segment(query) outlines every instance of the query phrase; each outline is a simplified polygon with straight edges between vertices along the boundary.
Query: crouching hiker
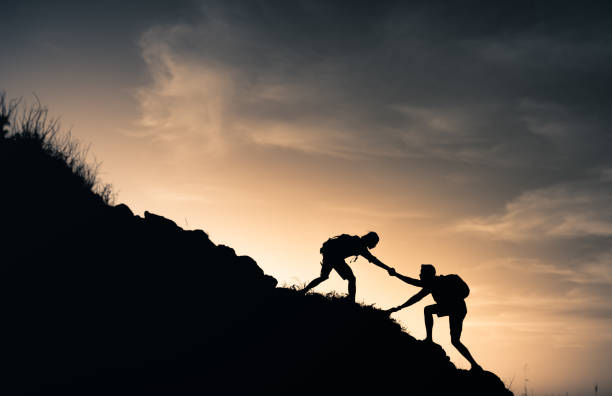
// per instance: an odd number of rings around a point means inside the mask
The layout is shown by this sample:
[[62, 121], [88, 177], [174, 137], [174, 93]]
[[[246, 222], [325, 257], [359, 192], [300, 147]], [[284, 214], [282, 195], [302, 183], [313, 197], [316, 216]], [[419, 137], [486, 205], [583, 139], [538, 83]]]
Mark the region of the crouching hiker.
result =
[[307, 292], [329, 278], [330, 274], [333, 268], [343, 279], [348, 281], [348, 297], [350, 301], [355, 301], [356, 287], [356, 279], [350, 267], [344, 260], [349, 257], [355, 256], [354, 262], [360, 255], [370, 262], [388, 271], [394, 270], [384, 264], [368, 251], [375, 247], [379, 241], [378, 235], [374, 232], [370, 232], [363, 236], [354, 236], [343, 234], [329, 239], [324, 243], [320, 250], [323, 257], [321, 264], [322, 268], [319, 277], [311, 281], [302, 291], [303, 293]]
[[472, 370], [483, 370], [476, 362], [465, 345], [460, 341], [464, 319], [467, 313], [467, 308], [464, 300], [469, 294], [469, 286], [457, 275], [436, 276], [436, 271], [433, 265], [422, 264], [420, 274], [420, 280], [415, 279], [396, 273], [393, 268], [388, 271], [391, 276], [395, 276], [405, 282], [414, 286], [423, 287], [420, 291], [400, 306], [387, 310], [387, 312], [392, 313], [412, 305], [425, 297], [430, 293], [436, 303], [425, 307], [424, 311], [426, 331], [427, 332], [426, 341], [432, 342], [433, 313], [440, 317], [449, 316], [450, 333], [453, 346], [470, 362]]

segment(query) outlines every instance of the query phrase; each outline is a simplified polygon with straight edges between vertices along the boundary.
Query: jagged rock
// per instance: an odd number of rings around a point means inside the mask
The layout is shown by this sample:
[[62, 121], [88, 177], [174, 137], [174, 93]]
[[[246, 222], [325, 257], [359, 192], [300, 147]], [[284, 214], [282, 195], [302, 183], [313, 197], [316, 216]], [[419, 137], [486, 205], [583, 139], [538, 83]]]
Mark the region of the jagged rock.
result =
[[208, 239], [209, 239], [209, 237], [207, 233], [202, 230], [198, 229], [194, 230], [187, 230], [183, 232], [193, 235], [195, 238]]
[[145, 222], [149, 224], [158, 229], [162, 230], [166, 232], [171, 231], [178, 231], [182, 229], [173, 221], [162, 216], [151, 213], [145, 210], [144, 217]]
[[222, 244], [217, 246], [217, 254], [218, 254], [222, 257], [229, 259], [233, 259], [237, 257], [237, 256], [234, 249], [228, 246]]
[[134, 215], [132, 211], [126, 204], [122, 203], [113, 207], [114, 213], [118, 216], [122, 216], [126, 218], [130, 218], [135, 216]]
[[264, 275], [264, 284], [267, 286], [265, 287], [274, 288], [278, 285], [278, 280], [272, 276], [268, 275]]
[[255, 260], [248, 256], [236, 256], [237, 271], [250, 274], [251, 274], [257, 277], [262, 277], [264, 274], [263, 270], [258, 266]]
[[183, 238], [189, 243], [202, 249], [202, 254], [206, 254], [209, 250], [216, 247], [212, 241], [209, 238], [208, 234], [202, 230], [187, 230], [183, 231]]
[[506, 389], [502, 380], [495, 374], [489, 371], [474, 371], [458, 370], [459, 378], [458, 382], [459, 386], [465, 387], [467, 389], [475, 383], [479, 384], [480, 389], [478, 394], [486, 395], [489, 394], [497, 394], [503, 396], [513, 396], [513, 394], [510, 390]]

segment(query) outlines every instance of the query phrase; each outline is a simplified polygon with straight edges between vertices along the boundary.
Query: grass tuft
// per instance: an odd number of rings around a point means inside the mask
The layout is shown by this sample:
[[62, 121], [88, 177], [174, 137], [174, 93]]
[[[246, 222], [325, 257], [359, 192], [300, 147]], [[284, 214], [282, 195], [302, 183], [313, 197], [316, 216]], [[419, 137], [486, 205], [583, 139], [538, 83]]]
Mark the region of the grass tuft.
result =
[[112, 205], [116, 197], [111, 184], [101, 182], [98, 177], [101, 163], [95, 160], [88, 162], [89, 146], [83, 146], [69, 131], [61, 133], [61, 125], [58, 118], [49, 117], [47, 107], [43, 106], [38, 99], [34, 105], [28, 105], [21, 99], [7, 100], [5, 92], [0, 91], [0, 142], [5, 146], [10, 146], [11, 153], [22, 152], [32, 156], [38, 154], [38, 159], [43, 158], [46, 163], [53, 163], [55, 169], [65, 168], [73, 175], [73, 179], [82, 189], [89, 190], [100, 198], [106, 205]]

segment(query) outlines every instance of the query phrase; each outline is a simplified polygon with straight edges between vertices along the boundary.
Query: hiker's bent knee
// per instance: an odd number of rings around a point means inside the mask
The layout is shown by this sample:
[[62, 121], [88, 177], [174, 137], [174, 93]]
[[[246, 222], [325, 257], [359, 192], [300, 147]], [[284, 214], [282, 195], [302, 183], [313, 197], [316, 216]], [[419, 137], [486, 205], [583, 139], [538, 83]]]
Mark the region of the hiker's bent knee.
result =
[[456, 347], [459, 345], [462, 345], [459, 336], [455, 336], [451, 335], [451, 344]]
[[326, 281], [325, 280], [329, 279], [329, 275], [325, 274], [322, 275], [318, 278], [322, 281]]

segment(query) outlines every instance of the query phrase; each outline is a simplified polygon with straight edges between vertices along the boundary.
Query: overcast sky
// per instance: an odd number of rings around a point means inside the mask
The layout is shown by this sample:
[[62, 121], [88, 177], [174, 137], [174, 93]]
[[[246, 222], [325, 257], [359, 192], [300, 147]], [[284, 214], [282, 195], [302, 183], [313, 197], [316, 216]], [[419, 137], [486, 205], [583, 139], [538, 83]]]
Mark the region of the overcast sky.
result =
[[[459, 273], [472, 285], [464, 338], [478, 360], [507, 380], [517, 375], [512, 389], [518, 391], [526, 374], [535, 392], [589, 392], [596, 381], [605, 395], [612, 386], [608, 368], [612, 365], [612, 134], [610, 130], [612, 95], [612, 14], [607, 2], [508, 2], [506, 6], [488, 2], [439, 3], [395, 1], [106, 1], [94, 6], [80, 1], [21, 1], [3, 5], [0, 89], [31, 104], [35, 93], [77, 138], [91, 145], [91, 151], [102, 164], [102, 179], [115, 185], [119, 202], [126, 202], [139, 213], [148, 209], [170, 217], [186, 228], [203, 228], [216, 241], [253, 256], [265, 270], [287, 284], [305, 283], [319, 273], [319, 246], [330, 234], [378, 231], [382, 242], [372, 253], [407, 275], [417, 275], [420, 262], [433, 262], [441, 273]], [[361, 261], [353, 265], [358, 278], [358, 299], [384, 308], [401, 303], [416, 291]], [[395, 315], [414, 336], [424, 336], [421, 304]], [[441, 342], [458, 366], [467, 366], [448, 344], [447, 320], [435, 322]], [[346, 284], [336, 279], [316, 290], [345, 292]]]

